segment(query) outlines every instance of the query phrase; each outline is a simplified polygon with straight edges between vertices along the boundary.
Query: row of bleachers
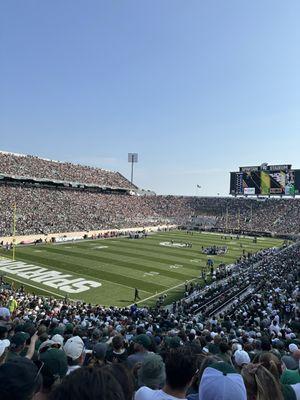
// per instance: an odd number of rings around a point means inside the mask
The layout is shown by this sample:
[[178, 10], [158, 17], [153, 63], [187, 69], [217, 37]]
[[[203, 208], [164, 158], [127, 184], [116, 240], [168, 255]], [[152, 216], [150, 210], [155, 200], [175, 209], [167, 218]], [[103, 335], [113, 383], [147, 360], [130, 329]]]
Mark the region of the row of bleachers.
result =
[[57, 180], [71, 182], [77, 182], [102, 186], [126, 188], [127, 189], [133, 188], [130, 182], [123, 176], [119, 172], [115, 172], [103, 169], [75, 164], [71, 163], [48, 160], [28, 155], [20, 155], [12, 153], [0, 152], [0, 174], [3, 174], [11, 176], [26, 177], [41, 179]]

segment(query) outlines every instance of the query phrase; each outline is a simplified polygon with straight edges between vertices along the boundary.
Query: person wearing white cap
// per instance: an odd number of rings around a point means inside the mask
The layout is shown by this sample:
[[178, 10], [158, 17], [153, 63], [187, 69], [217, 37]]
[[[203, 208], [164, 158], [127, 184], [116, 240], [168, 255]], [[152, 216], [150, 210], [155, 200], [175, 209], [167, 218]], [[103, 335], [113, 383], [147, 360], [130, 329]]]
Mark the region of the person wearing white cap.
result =
[[10, 345], [10, 341], [7, 339], [3, 339], [5, 340], [0, 340], [0, 365], [4, 363], [6, 358], [6, 353], [7, 355], [8, 348]]
[[0, 306], [0, 318], [3, 320], [8, 320], [11, 316], [11, 314], [8, 308], [6, 307]]
[[52, 340], [49, 339], [41, 343], [41, 345], [39, 347], [38, 352], [41, 353], [45, 351], [47, 350], [45, 349], [51, 348], [54, 343]]
[[237, 369], [242, 369], [244, 365], [249, 364], [251, 360], [250, 359], [249, 354], [245, 351], [241, 349], [237, 349], [239, 350], [236, 350], [233, 357], [235, 365], [239, 368]]
[[56, 334], [50, 339], [55, 343], [53, 344], [58, 345], [58, 347], [62, 348], [63, 347], [64, 339], [60, 334]]
[[279, 326], [277, 321], [274, 319], [272, 323], [269, 328], [269, 329], [271, 335], [273, 331], [276, 335], [280, 332], [280, 326]]
[[294, 343], [289, 344], [289, 348], [288, 346], [290, 353], [294, 354], [293, 353], [297, 350], [298, 350], [298, 346]]
[[285, 366], [288, 370], [294, 370], [298, 369], [298, 362], [299, 358], [297, 357], [297, 353], [299, 353], [299, 349], [297, 345], [293, 343], [290, 343], [288, 347], [290, 354], [286, 355], [283, 356], [281, 360]]
[[75, 336], [68, 339], [65, 344], [63, 348], [67, 356], [68, 362], [68, 368], [67, 375], [69, 374], [76, 369], [80, 368], [82, 366], [84, 359], [84, 343], [80, 337], [79, 336]]
[[245, 385], [242, 376], [235, 371], [230, 365], [224, 362], [219, 362], [212, 364], [204, 370], [199, 386], [199, 400], [247, 400], [247, 397]]

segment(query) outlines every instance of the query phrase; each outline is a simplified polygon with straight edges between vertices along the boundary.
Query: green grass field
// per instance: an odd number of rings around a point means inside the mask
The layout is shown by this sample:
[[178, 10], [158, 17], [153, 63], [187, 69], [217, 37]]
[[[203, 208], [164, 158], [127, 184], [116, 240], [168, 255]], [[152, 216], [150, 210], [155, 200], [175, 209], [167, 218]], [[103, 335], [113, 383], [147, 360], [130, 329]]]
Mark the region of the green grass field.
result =
[[[261, 249], [282, 245], [282, 240], [267, 238], [259, 238], [255, 244], [252, 238], [229, 239], [225, 241], [220, 235], [194, 232], [191, 236], [182, 231], [172, 231], [154, 234], [145, 239], [139, 239], [135, 240], [124, 238], [93, 240], [70, 243], [17, 247], [16, 252], [16, 261], [57, 271], [76, 279], [82, 278], [100, 283], [100, 287], [94, 288], [75, 294], [69, 294], [68, 298], [82, 300], [96, 304], [124, 306], [132, 304], [135, 286], [139, 289], [142, 304], [152, 305], [159, 294], [167, 293], [169, 302], [182, 295], [185, 281], [199, 278], [201, 266], [205, 266], [208, 258], [213, 258], [216, 266], [222, 262], [229, 264], [235, 261], [242, 253], [244, 249], [251, 252], [256, 252]], [[60, 288], [50, 287], [44, 281], [38, 282], [13, 274], [7, 266], [6, 272], [0, 271], [4, 275], [19, 284], [23, 283], [31, 292], [51, 294], [53, 296], [65, 296], [66, 292]], [[228, 245], [228, 252], [221, 256], [208, 256], [201, 253], [201, 246], [207, 247], [212, 245]], [[172, 240], [176, 243], [189, 242], [193, 244], [193, 248], [186, 248], [168, 247], [161, 244]], [[1, 250], [2, 262], [7, 258], [11, 258], [11, 253]], [[10, 267], [19, 264], [13, 263]]]

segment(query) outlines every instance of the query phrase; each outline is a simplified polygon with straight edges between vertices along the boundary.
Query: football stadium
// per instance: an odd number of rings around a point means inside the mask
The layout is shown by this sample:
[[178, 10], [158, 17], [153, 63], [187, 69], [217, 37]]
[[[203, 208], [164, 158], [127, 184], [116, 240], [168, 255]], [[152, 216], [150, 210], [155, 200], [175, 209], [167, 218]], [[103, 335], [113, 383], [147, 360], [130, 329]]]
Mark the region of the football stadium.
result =
[[0, 400], [300, 400], [300, 95], [300, 23], [300, 2], [260, 1], [141, 0], [39, 1], [0, 1], [0, 384]]
[[[15, 371], [31, 371], [35, 377], [39, 367], [43, 371], [37, 382], [28, 374], [29, 390], [55, 397], [68, 385], [67, 375], [73, 391], [85, 370], [94, 379], [112, 379], [113, 385], [119, 385], [119, 379], [126, 379], [131, 400], [135, 386], [137, 399], [148, 389], [161, 393], [172, 388], [164, 375], [186, 371], [185, 382], [193, 376], [197, 364], [204, 367], [202, 380], [209, 371], [206, 362], [236, 376], [242, 388], [238, 399], [245, 399], [247, 372], [253, 356], [260, 363], [266, 362], [263, 372], [281, 394], [280, 385], [293, 394], [292, 385], [281, 383], [297, 372], [299, 326], [298, 315], [300, 255], [299, 238], [299, 172], [288, 165], [245, 167], [231, 173], [229, 197], [171, 196], [156, 195], [153, 191], [144, 192], [118, 172], [2, 151], [0, 155], [0, 197], [1, 201], [0, 236], [1, 245], [0, 272], [1, 276], [0, 338], [0, 380], [9, 378], [15, 386]], [[278, 356], [280, 350], [287, 369], [275, 378], [268, 363], [281, 365]], [[4, 399], [19, 398], [19, 392], [11, 398], [12, 385]], [[140, 369], [135, 382], [134, 368]], [[274, 351], [262, 353], [263, 346]], [[123, 388], [116, 386], [122, 399]], [[96, 399], [95, 394], [89, 395], [83, 398]], [[147, 372], [140, 382], [144, 367]], [[121, 368], [117, 375], [113, 368]], [[103, 391], [96, 388], [94, 394]]]
[[[268, 221], [265, 214], [268, 207], [274, 209], [274, 201], [270, 200], [266, 203], [245, 199], [187, 197], [144, 195], [119, 173], [79, 165], [42, 159], [37, 157], [0, 152], [1, 196], [6, 209], [2, 211], [1, 228], [2, 256], [0, 270], [7, 279], [30, 288], [35, 292], [105, 305], [128, 306], [135, 300], [146, 305], [154, 304], [162, 296], [167, 297], [169, 302], [179, 299], [184, 293], [186, 282], [200, 286], [205, 278], [216, 278], [209, 270], [216, 268], [223, 269], [264, 249], [279, 248], [298, 231], [292, 231], [290, 220], [283, 224], [278, 214], [275, 220]], [[296, 200], [276, 200], [276, 207], [281, 208], [283, 202], [294, 207]], [[255, 222], [259, 217], [260, 212], [265, 216], [260, 225]], [[283, 181], [281, 175], [279, 180], [274, 182], [279, 188]], [[139, 294], [137, 299], [133, 299], [136, 288]], [[216, 251], [204, 251], [216, 247]], [[293, 178], [297, 189], [298, 180]], [[47, 213], [45, 209], [51, 209], [51, 214]], [[238, 181], [235, 175], [231, 181]]]

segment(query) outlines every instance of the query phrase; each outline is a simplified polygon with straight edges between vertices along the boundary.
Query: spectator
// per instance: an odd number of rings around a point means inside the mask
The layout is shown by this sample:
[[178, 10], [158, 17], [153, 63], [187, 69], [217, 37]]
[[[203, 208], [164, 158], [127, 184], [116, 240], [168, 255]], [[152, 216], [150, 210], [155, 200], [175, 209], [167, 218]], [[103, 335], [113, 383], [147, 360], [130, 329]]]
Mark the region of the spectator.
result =
[[0, 396], [1, 400], [32, 400], [35, 394], [40, 390], [42, 382], [40, 371], [32, 361], [26, 358], [20, 357], [16, 357], [0, 365]]
[[89, 360], [89, 365], [96, 366], [101, 366], [106, 364], [106, 360], [107, 348], [108, 347], [106, 343], [97, 343], [94, 347], [93, 351], [92, 352], [92, 357], [90, 361]]
[[110, 348], [107, 352], [106, 357], [107, 361], [112, 362], [126, 362], [127, 360], [128, 355], [127, 351], [124, 346], [124, 340], [122, 336], [121, 335], [117, 335], [113, 337], [112, 342], [112, 348]]
[[200, 382], [199, 389], [199, 400], [247, 400], [246, 389], [242, 377], [228, 364], [224, 362], [220, 362], [211, 365], [205, 369]]
[[138, 386], [140, 387], [145, 386], [149, 388], [154, 390], [161, 389], [165, 384], [166, 378], [165, 365], [162, 359], [159, 355], [155, 354], [148, 354], [144, 359], [138, 371]]
[[[286, 369], [285, 370], [282, 375], [280, 380], [282, 384], [286, 384], [291, 385], [295, 384], [300, 383], [300, 365], [299, 365], [297, 369], [296, 370], [292, 370]], [[300, 362], [298, 363], [300, 364]]]
[[30, 336], [28, 333], [19, 331], [21, 332], [16, 332], [14, 336], [11, 338], [9, 351], [7, 355], [7, 360], [9, 360], [14, 358], [20, 356], [20, 353], [25, 349], [26, 343]]
[[166, 373], [166, 383], [162, 390], [154, 390], [144, 386], [137, 391], [135, 395], [135, 400], [171, 399], [185, 399], [187, 394], [188, 389], [196, 372], [195, 361], [190, 353], [183, 349], [179, 348], [171, 351], [168, 355], [165, 363]]
[[265, 367], [260, 364], [248, 364], [243, 367], [241, 374], [244, 380], [247, 391], [247, 395], [248, 399], [267, 400], [283, 400], [284, 398], [277, 380], [275, 378]]
[[5, 362], [8, 350], [8, 348], [10, 345], [10, 341], [6, 339], [2, 340], [0, 340], [0, 365], [4, 363]]
[[67, 375], [74, 371], [82, 366], [84, 359], [84, 343], [80, 337], [78, 336], [74, 336], [67, 340], [67, 341], [64, 346], [64, 350], [67, 357], [68, 365]]
[[145, 334], [140, 334], [133, 339], [134, 343], [134, 354], [131, 354], [128, 358], [128, 363], [130, 367], [132, 367], [137, 363], [143, 362], [144, 358], [148, 354], [148, 350], [151, 345], [151, 341], [149, 337]]
[[54, 389], [48, 400], [125, 400], [125, 396], [121, 385], [111, 373], [103, 368], [98, 368], [82, 367], [65, 377], [61, 385]]
[[120, 385], [122, 389], [124, 394], [125, 400], [133, 400], [134, 388], [134, 379], [132, 374], [128, 368], [126, 368], [124, 364], [119, 363], [115, 363], [113, 364], [109, 364], [104, 367], [105, 368], [103, 369], [108, 371], [115, 377], [117, 381]]
[[250, 363], [250, 359], [249, 355], [246, 351], [242, 350], [236, 350], [233, 357], [234, 358], [234, 362], [237, 367], [238, 371], [242, 369], [244, 365], [246, 365]]
[[282, 361], [285, 365], [287, 369], [292, 370], [296, 370], [298, 367], [300, 357], [296, 357], [299, 352], [298, 346], [296, 344], [292, 343], [290, 344], [289, 345], [289, 350], [290, 354], [283, 355], [282, 357]]
[[42, 386], [40, 389], [39, 393], [35, 396], [34, 400], [47, 400], [52, 388], [60, 384], [62, 379], [66, 374], [68, 370], [67, 358], [63, 350], [55, 348], [50, 348], [44, 352], [40, 356], [40, 360], [43, 364], [41, 366], [41, 373], [43, 380]]

